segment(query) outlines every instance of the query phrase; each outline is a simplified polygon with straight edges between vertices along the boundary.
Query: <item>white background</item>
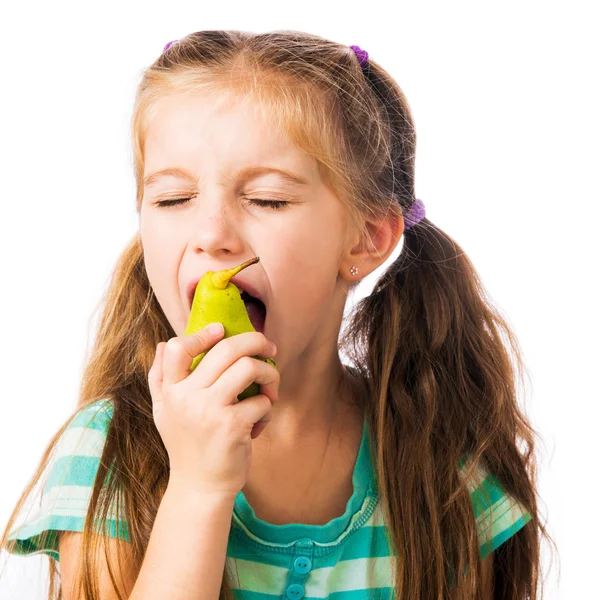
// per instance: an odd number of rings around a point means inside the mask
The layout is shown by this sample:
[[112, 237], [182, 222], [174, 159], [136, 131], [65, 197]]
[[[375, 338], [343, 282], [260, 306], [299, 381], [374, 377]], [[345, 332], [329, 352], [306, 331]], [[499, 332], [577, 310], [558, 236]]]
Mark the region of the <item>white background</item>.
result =
[[[593, 17], [594, 2], [385, 2], [371, 0], [368, 4], [309, 2], [225, 2], [3, 3], [0, 15], [2, 50], [0, 222], [2, 362], [2, 397], [0, 407], [0, 525], [2, 529], [51, 436], [74, 409], [86, 348], [92, 344], [98, 304], [120, 252], [137, 229], [129, 125], [135, 87], [143, 69], [153, 62], [167, 42], [201, 29], [237, 29], [260, 32], [278, 29], [302, 30], [365, 49], [398, 80], [409, 101], [418, 128], [416, 195], [425, 202], [428, 218], [456, 239], [474, 262], [490, 294], [519, 336], [533, 384], [522, 404], [541, 438], [539, 488], [543, 516], [561, 554], [552, 563], [544, 545], [542, 571], [546, 579], [544, 598], [584, 598], [597, 588], [599, 524], [595, 517], [597, 485], [598, 323], [598, 252], [597, 248], [599, 136], [598, 19]], [[7, 574], [0, 582], [0, 600], [44, 598], [46, 557], [10, 558]], [[381, 269], [359, 285], [354, 298], [368, 295]]]

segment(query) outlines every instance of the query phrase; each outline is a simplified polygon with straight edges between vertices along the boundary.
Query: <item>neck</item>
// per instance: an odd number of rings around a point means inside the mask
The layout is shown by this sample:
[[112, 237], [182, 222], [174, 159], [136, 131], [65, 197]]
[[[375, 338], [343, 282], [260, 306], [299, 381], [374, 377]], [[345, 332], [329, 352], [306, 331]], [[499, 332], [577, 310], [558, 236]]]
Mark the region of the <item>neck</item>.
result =
[[[254, 442], [283, 452], [287, 449], [296, 450], [308, 444], [319, 444], [330, 437], [333, 431], [343, 429], [349, 418], [362, 420], [365, 388], [363, 383], [356, 373], [341, 363], [337, 354], [336, 359], [324, 372], [313, 378], [312, 385], [297, 386], [288, 380], [288, 389], [302, 390], [302, 394], [291, 395], [281, 388], [278, 402], [273, 406], [271, 422]], [[325, 377], [326, 372], [330, 377]]]

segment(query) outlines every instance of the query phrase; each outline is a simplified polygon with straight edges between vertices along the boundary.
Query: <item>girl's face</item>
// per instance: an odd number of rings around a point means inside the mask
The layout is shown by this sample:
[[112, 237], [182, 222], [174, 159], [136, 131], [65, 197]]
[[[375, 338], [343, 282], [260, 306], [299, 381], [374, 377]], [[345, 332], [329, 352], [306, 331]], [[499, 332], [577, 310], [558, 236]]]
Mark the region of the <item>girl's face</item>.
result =
[[[310, 361], [320, 354], [323, 366], [331, 359], [333, 348], [337, 358], [337, 342], [348, 286], [338, 275], [338, 262], [343, 252], [346, 218], [343, 205], [321, 180], [315, 160], [290, 143], [268, 122], [250, 108], [239, 108], [204, 100], [200, 95], [180, 94], [164, 99], [149, 126], [145, 149], [144, 192], [140, 215], [140, 229], [146, 269], [153, 289], [165, 314], [178, 336], [183, 336], [190, 311], [187, 289], [190, 281], [199, 279], [205, 272], [230, 268], [258, 255], [261, 261], [239, 273], [253, 284], [267, 307], [264, 335], [278, 346], [277, 362], [279, 367], [305, 357]], [[252, 200], [287, 201], [278, 208], [255, 205]], [[159, 202], [190, 197], [184, 204], [159, 206]], [[301, 182], [286, 177], [276, 169], [286, 171]]]

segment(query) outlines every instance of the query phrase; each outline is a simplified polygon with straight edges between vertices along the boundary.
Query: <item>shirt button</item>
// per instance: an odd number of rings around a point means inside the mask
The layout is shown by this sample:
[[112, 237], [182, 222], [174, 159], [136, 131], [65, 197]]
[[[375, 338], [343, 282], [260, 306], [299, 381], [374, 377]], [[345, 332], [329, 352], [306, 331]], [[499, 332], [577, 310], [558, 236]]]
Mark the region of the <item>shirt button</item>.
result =
[[294, 568], [295, 572], [301, 574], [305, 574], [309, 572], [312, 566], [312, 564], [309, 558], [300, 556], [295, 560], [294, 564]]
[[291, 600], [298, 600], [304, 596], [304, 586], [297, 584], [292, 584], [287, 588], [286, 593], [287, 598]]

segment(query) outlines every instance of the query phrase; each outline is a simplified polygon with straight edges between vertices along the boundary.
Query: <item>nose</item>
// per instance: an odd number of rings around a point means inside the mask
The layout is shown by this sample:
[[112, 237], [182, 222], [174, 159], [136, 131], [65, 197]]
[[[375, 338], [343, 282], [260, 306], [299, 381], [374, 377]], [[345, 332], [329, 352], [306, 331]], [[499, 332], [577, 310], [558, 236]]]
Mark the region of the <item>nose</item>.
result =
[[243, 243], [240, 220], [237, 209], [229, 199], [223, 194], [214, 193], [197, 200], [196, 210], [190, 215], [192, 232], [190, 242], [193, 248], [198, 248], [209, 254], [214, 254], [220, 251], [227, 251], [231, 253], [241, 252]]

